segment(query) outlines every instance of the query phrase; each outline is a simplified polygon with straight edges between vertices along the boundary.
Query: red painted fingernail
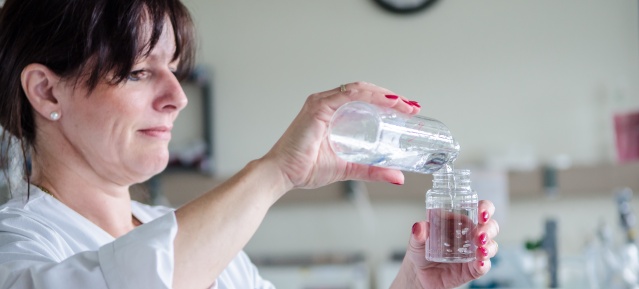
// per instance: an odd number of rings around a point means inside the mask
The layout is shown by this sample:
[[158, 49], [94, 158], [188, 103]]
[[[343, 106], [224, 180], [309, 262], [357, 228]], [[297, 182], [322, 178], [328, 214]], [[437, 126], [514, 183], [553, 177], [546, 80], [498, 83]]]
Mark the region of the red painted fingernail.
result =
[[418, 223], [414, 223], [414, 225], [412, 227], [412, 234], [415, 235], [419, 228], [419, 227]]
[[485, 262], [484, 261], [480, 261], [480, 265], [482, 268], [485, 264]]
[[483, 256], [486, 257], [488, 256], [488, 251], [485, 247], [481, 247], [479, 248], [482, 253]]
[[486, 245], [487, 241], [487, 238], [486, 233], [481, 233], [479, 236], [479, 241], [482, 245]]
[[412, 105], [410, 102], [410, 101], [403, 99], [401, 100], [407, 104]]
[[397, 185], [404, 185], [402, 183], [396, 182], [391, 182], [392, 184]]
[[409, 101], [409, 105], [410, 104], [413, 106], [419, 107], [421, 108], [420, 104], [416, 101]]
[[482, 213], [482, 218], [484, 223], [488, 221], [489, 217], [488, 211], [487, 213], [486, 211]]
[[396, 95], [385, 95], [386, 98], [391, 99], [397, 99], [400, 97]]

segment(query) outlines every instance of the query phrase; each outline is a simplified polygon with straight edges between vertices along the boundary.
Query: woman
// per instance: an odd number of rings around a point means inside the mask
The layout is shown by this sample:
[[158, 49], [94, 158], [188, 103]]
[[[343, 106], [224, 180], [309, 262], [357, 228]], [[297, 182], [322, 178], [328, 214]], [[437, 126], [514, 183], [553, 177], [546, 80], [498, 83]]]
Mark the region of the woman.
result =
[[[419, 105], [394, 95], [391, 91], [365, 83], [354, 83], [311, 95], [290, 127], [266, 155], [249, 163], [232, 178], [193, 201], [175, 210], [132, 202], [129, 193], [130, 186], [147, 180], [164, 169], [168, 161], [168, 147], [173, 121], [188, 102], [177, 79], [191, 68], [193, 61], [193, 25], [186, 9], [178, 0], [102, 0], [84, 1], [62, 0], [7, 0], [0, 15], [0, 124], [5, 130], [3, 139], [19, 140], [25, 156], [30, 155], [31, 163], [23, 187], [12, 191], [14, 198], [0, 209], [0, 288], [274, 288], [270, 283], [262, 279], [242, 249], [255, 232], [270, 206], [289, 190], [296, 188], [314, 188], [338, 181], [352, 179], [403, 184], [403, 174], [399, 171], [346, 163], [331, 153], [325, 138], [327, 123], [336, 108], [351, 100], [367, 101], [413, 114], [419, 112]], [[488, 271], [498, 247], [492, 239], [498, 232], [498, 226], [490, 217], [495, 212], [492, 203], [480, 202], [480, 222], [477, 232], [477, 261], [464, 264], [440, 264], [424, 261], [425, 222], [414, 223], [406, 257], [392, 288], [452, 288], [479, 277]]]

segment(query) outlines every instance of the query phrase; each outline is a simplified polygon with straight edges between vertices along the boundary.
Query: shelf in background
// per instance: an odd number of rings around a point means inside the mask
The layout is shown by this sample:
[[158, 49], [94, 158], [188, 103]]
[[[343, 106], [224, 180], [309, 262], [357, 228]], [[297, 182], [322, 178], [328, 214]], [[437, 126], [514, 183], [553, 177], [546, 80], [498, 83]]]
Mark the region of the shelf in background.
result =
[[[628, 187], [639, 193], [639, 162], [622, 165], [579, 166], [556, 171], [557, 195], [568, 197], [590, 196], [610, 192], [622, 187]], [[160, 175], [158, 184], [160, 192], [173, 206], [179, 206], [220, 184], [225, 180], [208, 175], [186, 171], [172, 171]], [[384, 183], [365, 182], [366, 188], [372, 202], [396, 201], [423, 202], [426, 191], [432, 187], [432, 176], [412, 173], [405, 173], [405, 185], [396, 185]], [[514, 171], [506, 173], [507, 185], [510, 200], [545, 197], [544, 180], [544, 173], [542, 169], [527, 171]], [[321, 203], [340, 202], [346, 199], [346, 189], [343, 181], [320, 188], [307, 190], [297, 189], [286, 194], [276, 205], [285, 205], [299, 203]]]

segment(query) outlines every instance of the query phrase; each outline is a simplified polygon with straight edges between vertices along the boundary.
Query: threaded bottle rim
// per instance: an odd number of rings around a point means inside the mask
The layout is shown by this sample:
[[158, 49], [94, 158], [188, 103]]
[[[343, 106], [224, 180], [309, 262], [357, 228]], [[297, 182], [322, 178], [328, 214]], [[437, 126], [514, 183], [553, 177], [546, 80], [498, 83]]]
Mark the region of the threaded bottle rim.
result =
[[470, 178], [470, 170], [466, 169], [456, 169], [452, 171], [447, 170], [445, 167], [433, 173], [433, 188], [444, 187], [450, 187], [452, 184], [453, 186], [459, 188], [465, 187], [470, 188], [471, 181]]

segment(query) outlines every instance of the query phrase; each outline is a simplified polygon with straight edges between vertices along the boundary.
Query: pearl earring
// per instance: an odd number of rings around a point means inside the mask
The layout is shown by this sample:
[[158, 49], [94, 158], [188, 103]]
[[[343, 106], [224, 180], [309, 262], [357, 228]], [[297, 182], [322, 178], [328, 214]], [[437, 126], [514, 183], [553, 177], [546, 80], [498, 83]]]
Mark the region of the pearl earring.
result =
[[51, 112], [50, 114], [50, 118], [55, 121], [56, 121], [60, 118], [60, 114], [59, 113], [54, 111], [55, 112]]

